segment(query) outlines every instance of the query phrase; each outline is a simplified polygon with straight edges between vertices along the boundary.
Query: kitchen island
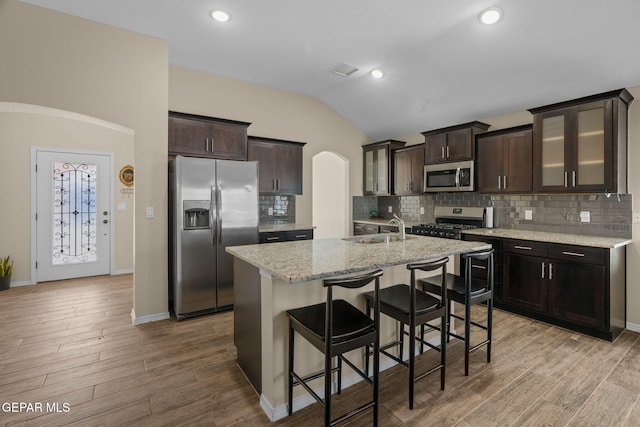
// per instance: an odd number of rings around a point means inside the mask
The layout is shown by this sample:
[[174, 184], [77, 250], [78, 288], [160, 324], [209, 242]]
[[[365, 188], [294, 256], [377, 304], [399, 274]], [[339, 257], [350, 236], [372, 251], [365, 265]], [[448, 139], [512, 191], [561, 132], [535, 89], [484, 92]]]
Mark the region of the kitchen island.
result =
[[[326, 301], [326, 292], [322, 285], [322, 279], [383, 268], [384, 274], [381, 278], [381, 288], [398, 283], [408, 283], [409, 273], [406, 269], [406, 263], [428, 260], [491, 248], [485, 243], [417, 236], [407, 236], [407, 240], [397, 240], [397, 234], [379, 235], [368, 241], [365, 236], [343, 239], [322, 239], [255, 245], [228, 247], [226, 251], [234, 256], [234, 342], [236, 346], [238, 363], [260, 396], [260, 404], [272, 421], [285, 417], [287, 413], [287, 336], [288, 326], [286, 310]], [[296, 343], [296, 369], [311, 373], [322, 369], [323, 356], [304, 340]], [[366, 289], [352, 290], [340, 289], [336, 296], [364, 309], [365, 303], [362, 293], [374, 289], [372, 284]], [[391, 341], [396, 331], [391, 321], [385, 318], [381, 330], [381, 342]], [[314, 402], [313, 398], [299, 390], [294, 400], [294, 410]], [[346, 371], [343, 380], [343, 388], [358, 381], [357, 376]], [[453, 262], [449, 262], [449, 272], [454, 270]]]

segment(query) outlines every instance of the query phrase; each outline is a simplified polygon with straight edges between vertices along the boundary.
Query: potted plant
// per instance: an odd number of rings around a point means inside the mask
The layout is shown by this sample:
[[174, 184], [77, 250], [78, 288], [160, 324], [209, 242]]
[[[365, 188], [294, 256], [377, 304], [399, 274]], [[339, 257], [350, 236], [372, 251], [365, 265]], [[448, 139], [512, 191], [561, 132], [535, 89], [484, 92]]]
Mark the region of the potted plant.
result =
[[10, 259], [10, 255], [4, 258], [0, 258], [0, 291], [9, 289], [11, 279], [11, 275], [13, 267], [13, 260]]

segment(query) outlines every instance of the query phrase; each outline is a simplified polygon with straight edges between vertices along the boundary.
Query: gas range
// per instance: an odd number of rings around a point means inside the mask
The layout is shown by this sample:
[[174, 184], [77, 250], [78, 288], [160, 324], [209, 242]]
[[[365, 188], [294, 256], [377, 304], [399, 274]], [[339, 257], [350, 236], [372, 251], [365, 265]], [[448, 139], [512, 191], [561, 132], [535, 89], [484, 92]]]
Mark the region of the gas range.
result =
[[451, 207], [435, 206], [434, 213], [436, 223], [420, 224], [411, 227], [411, 234], [436, 237], [461, 240], [463, 230], [481, 228], [485, 226], [484, 208], [476, 207]]

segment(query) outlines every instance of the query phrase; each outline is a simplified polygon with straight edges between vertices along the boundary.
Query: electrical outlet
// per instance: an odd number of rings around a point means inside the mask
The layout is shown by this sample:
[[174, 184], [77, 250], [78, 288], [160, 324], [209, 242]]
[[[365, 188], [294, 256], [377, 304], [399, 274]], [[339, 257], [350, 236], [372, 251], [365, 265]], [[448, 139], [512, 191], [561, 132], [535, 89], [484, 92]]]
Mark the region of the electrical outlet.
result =
[[588, 211], [581, 211], [580, 214], [580, 218], [581, 222], [590, 222], [590, 212]]
[[[420, 207], [420, 213], [421, 215], [425, 213], [425, 211], [424, 207]], [[640, 213], [639, 214], [640, 216]]]
[[640, 223], [640, 211], [633, 211], [632, 214], [632, 223], [636, 224]]
[[532, 210], [527, 209], [526, 211], [525, 209], [525, 220], [532, 220]]
[[274, 208], [270, 207], [268, 209], [268, 215], [271, 216], [273, 215], [273, 209]]
[[388, 213], [393, 213], [393, 209], [392, 206], [388, 206]]

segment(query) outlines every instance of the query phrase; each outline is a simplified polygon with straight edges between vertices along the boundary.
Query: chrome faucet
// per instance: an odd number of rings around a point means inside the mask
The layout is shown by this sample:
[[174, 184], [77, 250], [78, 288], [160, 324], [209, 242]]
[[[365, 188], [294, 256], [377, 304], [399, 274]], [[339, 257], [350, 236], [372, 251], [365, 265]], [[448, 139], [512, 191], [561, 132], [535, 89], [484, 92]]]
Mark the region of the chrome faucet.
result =
[[394, 218], [389, 221], [389, 223], [397, 226], [399, 230], [399, 235], [401, 240], [406, 240], [405, 224], [403, 220], [395, 214], [394, 213]]

